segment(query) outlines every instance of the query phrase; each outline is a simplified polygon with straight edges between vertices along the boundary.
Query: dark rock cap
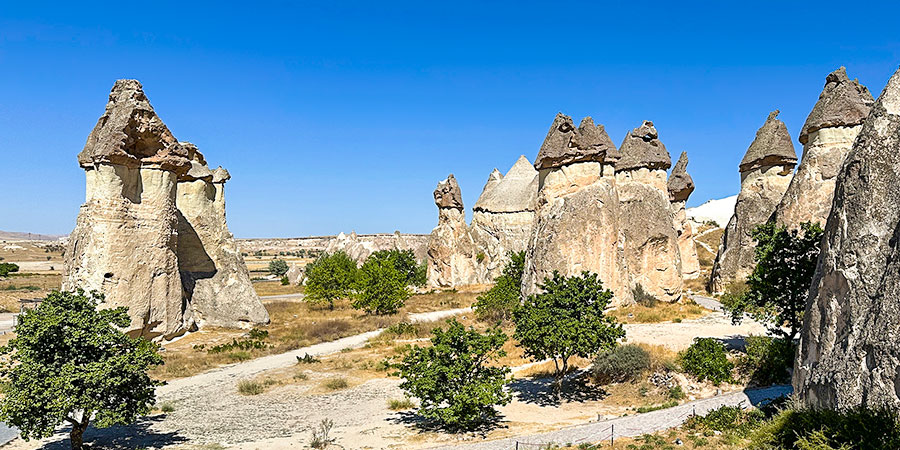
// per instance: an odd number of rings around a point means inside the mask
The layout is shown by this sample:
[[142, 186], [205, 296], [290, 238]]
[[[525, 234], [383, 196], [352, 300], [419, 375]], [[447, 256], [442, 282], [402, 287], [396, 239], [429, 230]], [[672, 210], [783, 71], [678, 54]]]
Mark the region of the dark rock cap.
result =
[[117, 80], [112, 88], [105, 111], [90, 134], [84, 148], [78, 155], [79, 164], [86, 169], [100, 163], [108, 163], [132, 167], [151, 166], [182, 173], [190, 168], [187, 149], [176, 139], [154, 111], [137, 80]]
[[780, 111], [776, 110], [770, 113], [764, 125], [757, 131], [755, 139], [751, 144], [739, 165], [739, 169], [741, 173], [766, 166], [788, 165], [792, 166], [796, 165], [797, 157], [788, 131], [784, 123], [776, 118]]
[[534, 167], [538, 170], [561, 167], [572, 163], [589, 161], [602, 162], [606, 160], [608, 152], [615, 152], [615, 147], [602, 125], [595, 126], [591, 117], [585, 117], [577, 129], [571, 118], [559, 112], [551, 126], [538, 154]]
[[671, 202], [680, 201], [686, 201], [694, 190], [695, 186], [691, 176], [687, 173], [686, 169], [688, 164], [688, 158], [686, 152], [682, 152], [669, 177], [667, 183], [667, 188]]
[[435, 203], [440, 208], [450, 208], [463, 209], [463, 203], [460, 188], [453, 174], [451, 174], [444, 180], [439, 182], [433, 194]]
[[874, 100], [869, 90], [855, 79], [851, 81], [847, 75], [845, 67], [840, 67], [827, 76], [824, 88], [817, 102], [807, 118], [798, 140], [803, 144], [807, 144], [809, 134], [823, 128], [842, 126], [855, 126], [861, 124], [868, 115]]
[[619, 149], [622, 155], [616, 164], [615, 171], [620, 171], [644, 168], [668, 170], [671, 166], [670, 156], [664, 145], [659, 141], [657, 131], [651, 121], [643, 121], [642, 125], [628, 133]]

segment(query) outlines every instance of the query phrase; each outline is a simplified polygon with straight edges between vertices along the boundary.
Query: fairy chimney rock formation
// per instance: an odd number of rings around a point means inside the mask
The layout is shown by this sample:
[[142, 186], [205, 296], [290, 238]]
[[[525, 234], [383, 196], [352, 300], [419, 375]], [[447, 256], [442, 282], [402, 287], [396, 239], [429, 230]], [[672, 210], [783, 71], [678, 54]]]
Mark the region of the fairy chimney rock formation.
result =
[[523, 279], [523, 293], [527, 295], [539, 292], [539, 285], [556, 270], [566, 276], [579, 275], [583, 271], [597, 273], [603, 284], [615, 293], [615, 304], [631, 303], [630, 281], [624, 259], [624, 241], [614, 168], [618, 153], [602, 125], [595, 125], [590, 117], [586, 117], [576, 129], [571, 118], [560, 113], [553, 122], [540, 150], [534, 167], [539, 170], [538, 192], [534, 223], [527, 251]]
[[480, 197], [475, 204], [470, 232], [477, 247], [485, 256], [478, 264], [479, 277], [485, 282], [490, 282], [499, 276], [508, 261], [508, 253], [524, 251], [530, 238], [537, 198], [538, 186], [538, 172], [525, 156], [520, 156], [504, 177], [495, 169], [491, 174]]
[[86, 173], [86, 200], [80, 209], [75, 228], [69, 239], [62, 288], [69, 291], [79, 288], [89, 291], [96, 290], [104, 294], [106, 307], [128, 306], [132, 321], [127, 330], [134, 335], [169, 338], [182, 334], [194, 326], [190, 311], [184, 308], [177, 253], [177, 230], [178, 216], [175, 201], [177, 179], [191, 168], [187, 148], [179, 143], [153, 110], [139, 82], [135, 80], [118, 80], [111, 91], [105, 111], [88, 137], [85, 147], [78, 155], [78, 162]]
[[697, 279], [700, 275], [700, 269], [699, 260], [693, 235], [693, 230], [690, 222], [687, 218], [685, 205], [695, 186], [691, 177], [687, 172], [688, 158], [686, 152], [682, 152], [668, 178], [667, 185], [674, 221], [674, 226], [677, 234], [682, 266], [682, 274], [684, 279]]
[[856, 407], [897, 409], [900, 405], [900, 354], [897, 350], [897, 331], [900, 327], [900, 242], [897, 235], [900, 228], [900, 69], [891, 78], [865, 120], [837, 178], [832, 207], [827, 221], [819, 261], [806, 307], [799, 351], [794, 373], [794, 390], [801, 400], [811, 407], [843, 410]]
[[867, 88], [857, 81], [848, 79], [845, 68], [841, 67], [827, 76], [824, 88], [806, 121], [800, 135], [799, 141], [804, 145], [801, 162], [775, 214], [775, 221], [794, 229], [804, 222], [817, 222], [824, 226], [831, 208], [836, 177], [874, 101]]
[[[185, 237], [178, 232], [185, 225], [183, 212], [190, 216], [199, 215], [196, 211], [178, 209], [179, 180], [202, 185], [207, 204], [204, 208], [216, 211], [216, 223], [210, 226], [227, 232], [224, 223], [224, 197], [211, 183], [223, 173], [209, 171], [202, 156], [193, 145], [179, 142], [155, 113], [137, 80], [118, 80], [111, 91], [106, 108], [78, 156], [78, 162], [86, 173], [86, 200], [80, 209], [75, 228], [68, 243], [62, 289], [97, 290], [105, 295], [104, 307], [127, 306], [132, 320], [127, 330], [130, 334], [155, 339], [174, 338], [207, 322], [210, 315], [229, 315], [232, 311], [206, 311], [193, 305], [184, 287], [193, 281], [183, 279], [181, 269], [185, 256], [196, 257], [193, 251], [210, 254], [202, 241], [180, 245]], [[204, 270], [217, 271], [217, 265], [202, 260]], [[259, 322], [268, 318], [257, 315]]]
[[777, 119], [778, 110], [771, 112], [764, 125], [757, 131], [755, 139], [751, 144], [740, 164], [741, 188], [735, 207], [735, 211], [725, 230], [712, 271], [709, 287], [711, 292], [723, 292], [728, 285], [734, 282], [744, 280], [752, 271], [755, 264], [754, 255], [755, 243], [751, 236], [752, 231], [755, 227], [768, 221], [787, 189], [792, 177], [792, 170], [798, 160], [788, 131], [784, 123]]
[[209, 169], [203, 156], [193, 144], [183, 143], [188, 148], [192, 165], [190, 170], [177, 181], [176, 206], [179, 211], [177, 252], [179, 269], [184, 291], [184, 297], [192, 312], [193, 320], [200, 326], [242, 327], [251, 324], [269, 323], [268, 314], [253, 288], [247, 268], [233, 236], [227, 228], [226, 217], [224, 185], [231, 175], [221, 166], [214, 171]]
[[634, 286], [640, 285], [647, 292], [666, 302], [678, 301], [681, 297], [683, 282], [679, 244], [667, 188], [667, 171], [671, 165], [671, 159], [652, 122], [644, 121], [641, 126], [628, 133], [620, 147], [621, 157], [615, 165], [615, 178], [624, 237], [625, 261]]
[[477, 253], [466, 223], [461, 192], [454, 175], [450, 174], [447, 179], [439, 182], [434, 192], [434, 200], [439, 212], [438, 225], [433, 230], [429, 239], [427, 252], [428, 282], [430, 287], [446, 288], [476, 283], [476, 267]]

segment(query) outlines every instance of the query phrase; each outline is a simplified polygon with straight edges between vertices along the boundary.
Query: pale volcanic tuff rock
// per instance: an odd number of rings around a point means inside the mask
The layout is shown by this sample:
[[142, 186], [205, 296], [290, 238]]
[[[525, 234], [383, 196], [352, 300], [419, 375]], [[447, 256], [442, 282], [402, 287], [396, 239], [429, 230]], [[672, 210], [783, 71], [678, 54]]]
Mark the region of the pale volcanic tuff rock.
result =
[[508, 252], [519, 252], [525, 250], [530, 237], [537, 197], [538, 185], [538, 173], [525, 156], [521, 156], [504, 177], [496, 169], [491, 173], [483, 191], [474, 208], [470, 232], [477, 247], [485, 256], [478, 265], [479, 277], [488, 282], [499, 276], [508, 261]]
[[[185, 253], [191, 251], [187, 243], [179, 250], [179, 221], [183, 216], [176, 206], [179, 179], [196, 181], [204, 186], [202, 195], [208, 196], [209, 209], [214, 211], [223, 223], [215, 225], [227, 233], [224, 223], [224, 199], [217, 188], [206, 189], [213, 179], [225, 177], [224, 171], [210, 172], [195, 146], [178, 142], [154, 111], [137, 80], [118, 80], [112, 89], [106, 108], [78, 157], [79, 164], [86, 170], [86, 202], [81, 207], [76, 225], [68, 243], [62, 289], [97, 290], [105, 295], [107, 307], [127, 306], [133, 323], [127, 329], [131, 334], [154, 338], [170, 339], [196, 328], [198, 317], [201, 323], [209, 321], [208, 315], [219, 314], [223, 317], [232, 311], [208, 312], [203, 301], [194, 306], [185, 294], [180, 266]], [[201, 241], [193, 249], [208, 252]], [[195, 317], [195, 306], [199, 306], [202, 313]]]
[[177, 184], [176, 205], [179, 213], [177, 257], [186, 301], [198, 326], [245, 327], [253, 324], [268, 323], [268, 314], [253, 288], [248, 271], [233, 236], [227, 228], [226, 218], [224, 184], [231, 177], [226, 170], [220, 167], [213, 171], [209, 169], [203, 156], [194, 146], [186, 143], [192, 164], [191, 169], [179, 179]]
[[474, 284], [479, 282], [477, 271], [477, 250], [466, 223], [461, 194], [458, 183], [451, 173], [446, 180], [439, 182], [434, 192], [434, 200], [439, 212], [439, 223], [433, 230], [429, 239], [427, 254], [428, 283], [430, 287], [443, 288]]
[[404, 236], [398, 230], [391, 234], [367, 235], [360, 236], [353, 230], [349, 235], [342, 232], [328, 243], [324, 252], [329, 254], [339, 251], [343, 251], [358, 265], [362, 265], [372, 253], [384, 250], [411, 250], [417, 260], [424, 261], [427, 257], [427, 240], [423, 240], [418, 236]]
[[900, 69], [894, 74], [873, 106], [840, 170], [836, 183], [831, 211], [828, 218], [820, 256], [806, 308], [799, 352], [794, 373], [794, 387], [801, 400], [811, 407], [840, 409], [858, 406], [900, 408], [900, 351], [897, 346], [897, 332], [900, 328], [900, 229]]
[[630, 273], [632, 284], [642, 286], [645, 291], [666, 302], [676, 301], [681, 298], [683, 283], [680, 249], [668, 192], [666, 171], [672, 164], [666, 147], [659, 141], [657, 131], [652, 122], [644, 121], [641, 126], [627, 134], [620, 148], [622, 156], [616, 164], [615, 178], [625, 244], [625, 263]]
[[589, 116], [576, 129], [570, 117], [558, 113], [540, 150], [535, 166], [539, 171], [539, 189], [534, 224], [526, 255], [522, 294], [529, 295], [539, 291], [538, 285], [556, 269], [564, 275], [579, 275], [583, 271], [597, 273], [605, 286], [615, 293], [615, 304], [630, 303], [633, 299], [630, 289], [630, 280], [624, 257], [624, 239], [614, 169], [618, 153], [602, 125], [595, 126]]
[[804, 222], [817, 222], [824, 226], [831, 208], [836, 177], [874, 101], [867, 88], [855, 80], [849, 80], [845, 68], [841, 67], [827, 76], [824, 88], [806, 121], [799, 139], [804, 146], [801, 161], [789, 186], [775, 213], [775, 221], [794, 229]]
[[792, 177], [792, 170], [797, 160], [790, 136], [784, 123], [776, 118], [778, 114], [777, 110], [770, 113], [764, 125], [757, 131], [755, 140], [751, 144], [740, 164], [741, 188], [735, 207], [735, 212], [725, 230], [712, 271], [709, 288], [711, 292], [722, 292], [731, 283], [743, 280], [751, 273], [755, 264], [754, 257], [755, 243], [750, 234], [755, 227], [768, 221], [787, 189]]
[[697, 279], [700, 275], [700, 269], [699, 260], [693, 235], [693, 228], [686, 215], [685, 205], [690, 195], [694, 190], [695, 186], [691, 176], [687, 172], [688, 158], [686, 152], [682, 152], [675, 166], [672, 170], [667, 181], [667, 186], [674, 222], [674, 227], [678, 236], [678, 244], [681, 258], [682, 274], [684, 279]]

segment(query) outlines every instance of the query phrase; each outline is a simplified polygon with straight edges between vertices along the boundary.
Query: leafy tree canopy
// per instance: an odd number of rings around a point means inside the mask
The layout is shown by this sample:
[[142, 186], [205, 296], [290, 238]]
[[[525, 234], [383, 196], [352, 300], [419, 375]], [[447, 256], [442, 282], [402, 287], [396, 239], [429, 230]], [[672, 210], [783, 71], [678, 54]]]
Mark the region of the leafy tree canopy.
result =
[[305, 291], [307, 301], [315, 303], [327, 303], [332, 309], [335, 300], [349, 296], [352, 292], [356, 279], [358, 269], [356, 264], [343, 250], [333, 253], [319, 256], [315, 261], [306, 266], [305, 272], [306, 276], [306, 286]]
[[268, 271], [272, 274], [279, 277], [283, 276], [288, 272], [289, 268], [287, 263], [282, 259], [275, 259], [270, 262], [268, 266]]
[[411, 295], [408, 287], [406, 274], [396, 269], [393, 261], [389, 258], [369, 258], [361, 267], [357, 276], [357, 284], [352, 305], [355, 308], [364, 310], [369, 313], [382, 314], [392, 314], [397, 312]]
[[475, 314], [480, 320], [503, 321], [511, 319], [514, 311], [521, 303], [521, 287], [524, 270], [525, 251], [515, 253], [510, 251], [509, 256], [510, 260], [504, 268], [500, 276], [496, 278], [494, 286], [482, 295], [478, 296], [474, 305]]
[[412, 250], [401, 250], [394, 249], [390, 250], [382, 250], [374, 252], [367, 258], [367, 262], [374, 259], [382, 259], [390, 261], [393, 265], [402, 275], [407, 284], [411, 286], [423, 286], [426, 281], [426, 265], [417, 260]]

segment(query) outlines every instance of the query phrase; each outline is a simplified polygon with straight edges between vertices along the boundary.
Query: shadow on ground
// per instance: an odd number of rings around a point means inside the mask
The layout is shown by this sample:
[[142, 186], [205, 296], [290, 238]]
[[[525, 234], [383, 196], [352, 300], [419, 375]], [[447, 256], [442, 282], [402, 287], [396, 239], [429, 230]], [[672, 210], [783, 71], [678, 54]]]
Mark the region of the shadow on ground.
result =
[[[91, 449], [111, 449], [118, 450], [154, 447], [158, 448], [187, 442], [187, 438], [180, 436], [177, 432], [161, 433], [151, 430], [152, 426], [163, 419], [164, 415], [158, 415], [145, 418], [134, 424], [127, 426], [117, 426], [101, 429], [91, 427], [84, 433], [84, 441]], [[68, 438], [45, 444], [41, 449], [46, 450], [71, 450], [71, 444]], [[68, 436], [69, 431], [68, 426], [65, 431], [65, 435]]]
[[529, 378], [513, 380], [509, 385], [513, 395], [517, 400], [527, 403], [533, 403], [542, 406], [557, 406], [564, 402], [575, 402], [598, 401], [608, 396], [608, 392], [598, 386], [590, 384], [586, 373], [582, 372], [571, 376], [567, 376], [563, 383], [561, 390], [558, 394], [554, 388], [554, 378]]
[[498, 415], [493, 417], [486, 418], [486, 421], [479, 427], [462, 432], [443, 426], [437, 422], [425, 418], [413, 411], [405, 411], [396, 413], [387, 419], [390, 422], [412, 427], [421, 432], [431, 432], [455, 434], [457, 433], [482, 437], [486, 436], [489, 431], [500, 428], [507, 428], [502, 416]]

